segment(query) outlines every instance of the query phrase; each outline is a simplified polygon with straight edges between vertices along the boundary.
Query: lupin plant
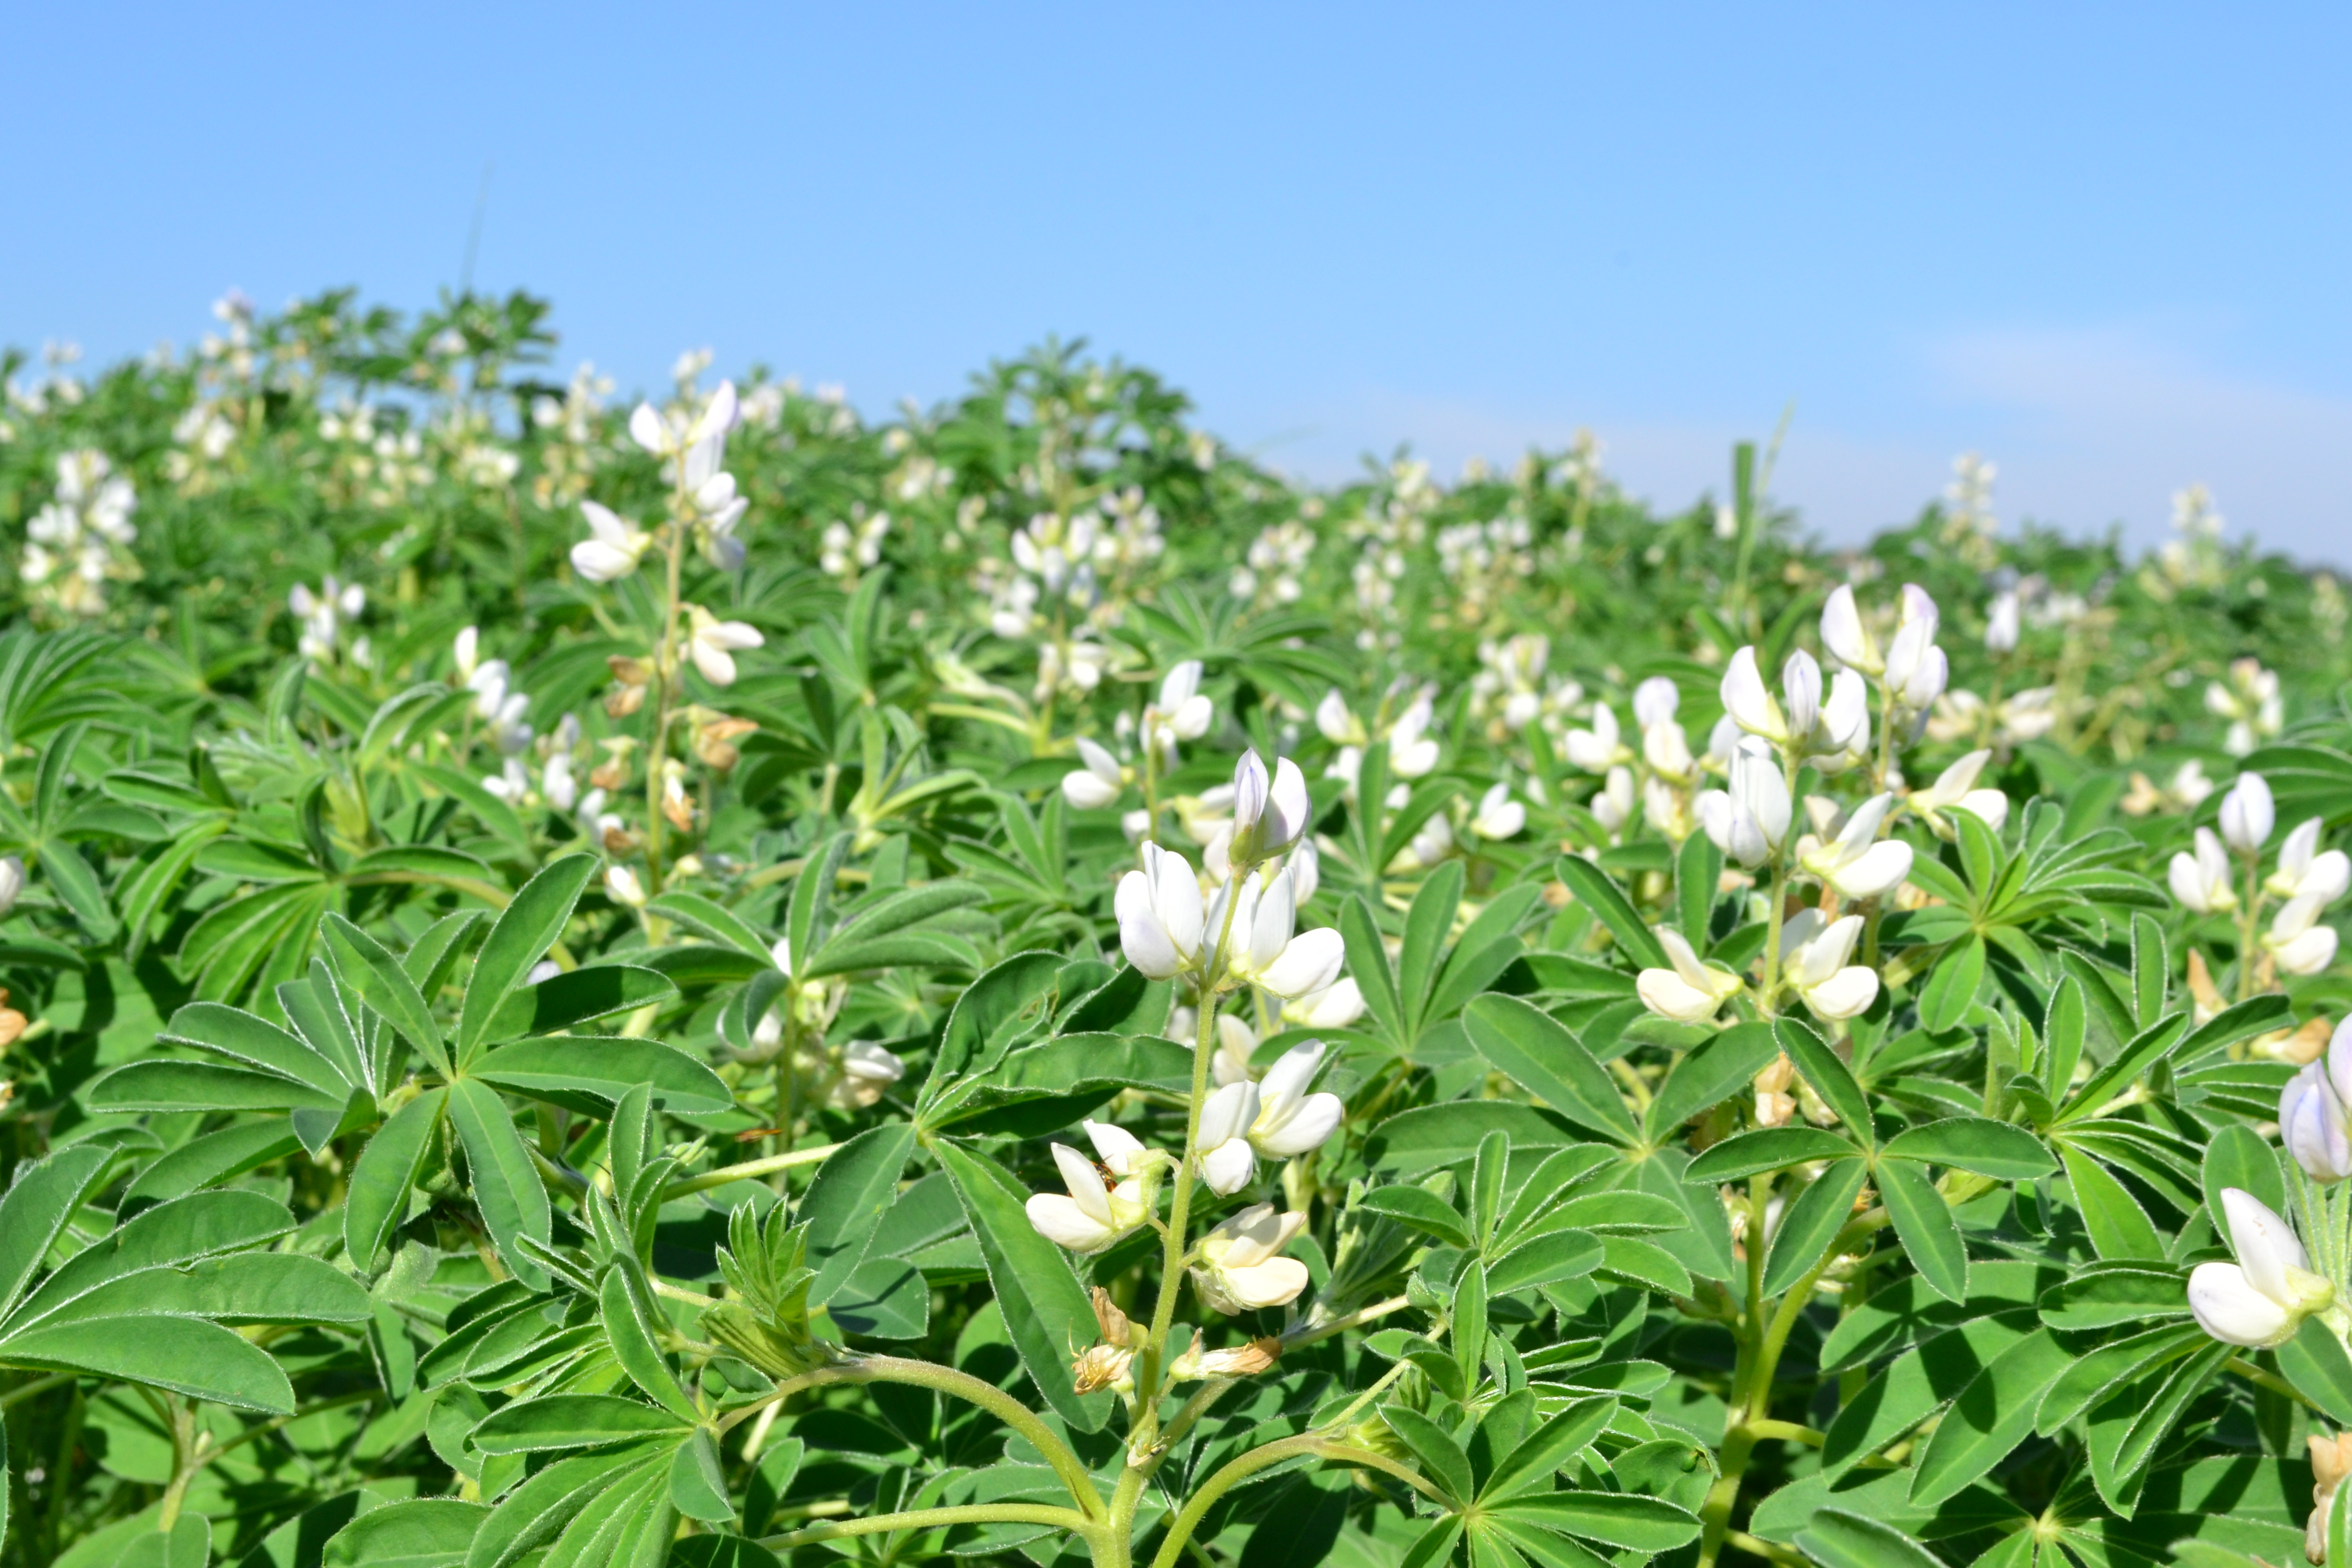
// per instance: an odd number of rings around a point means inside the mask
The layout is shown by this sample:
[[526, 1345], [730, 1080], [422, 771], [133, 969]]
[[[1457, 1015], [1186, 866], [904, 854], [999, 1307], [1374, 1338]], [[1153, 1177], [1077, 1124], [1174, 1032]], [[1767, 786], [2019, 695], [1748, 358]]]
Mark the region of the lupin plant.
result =
[[1407, 456], [1351, 484], [1309, 490], [1221, 446], [1151, 374], [1058, 345], [992, 368], [960, 400], [869, 423], [840, 391], [754, 375], [704, 392], [709, 353], [682, 357], [674, 396], [609, 409], [593, 367], [546, 384], [544, 306], [463, 296], [413, 320], [331, 295], [272, 316], [233, 298], [198, 350], [87, 377], [66, 350], [0, 370], [0, 520], [20, 530], [0, 645], [0, 1503], [6, 1564], [1070, 1563], [2070, 1568], [2352, 1562], [2352, 987], [2338, 959], [2352, 796], [2345, 598], [2336, 578], [2228, 543], [2210, 496], [2183, 497], [2180, 547], [2146, 558], [1995, 524], [1986, 462], [1915, 524], [1840, 553], [1807, 543], [1741, 458], [1728, 503], [1655, 515], [1608, 483], [1594, 442], [1445, 482]]

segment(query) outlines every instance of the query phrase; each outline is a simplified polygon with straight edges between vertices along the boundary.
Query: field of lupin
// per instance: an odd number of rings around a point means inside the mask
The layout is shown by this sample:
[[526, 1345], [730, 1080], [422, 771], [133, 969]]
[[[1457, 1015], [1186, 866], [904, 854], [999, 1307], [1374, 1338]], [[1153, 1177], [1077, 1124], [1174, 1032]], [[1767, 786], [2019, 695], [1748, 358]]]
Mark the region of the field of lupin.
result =
[[231, 295], [198, 346], [97, 370], [63, 347], [0, 363], [0, 1406], [7, 1568], [1020, 1563], [1118, 1568], [2245, 1568], [2352, 1561], [2352, 963], [2337, 947], [2352, 885], [2352, 606], [2335, 574], [2237, 542], [2194, 485], [2160, 550], [2000, 521], [1991, 465], [1969, 455], [1911, 524], [1832, 550], [1771, 498], [1774, 441], [1732, 450], [1719, 491], [1669, 515], [1622, 495], [1591, 437], [1443, 479], [1407, 454], [1310, 488], [1223, 446], [1151, 372], [1060, 342], [985, 367], [960, 397], [877, 423], [835, 390], [681, 357], [673, 386], [640, 402], [557, 358], [542, 301], [459, 296], [411, 317], [333, 293], [268, 314]]

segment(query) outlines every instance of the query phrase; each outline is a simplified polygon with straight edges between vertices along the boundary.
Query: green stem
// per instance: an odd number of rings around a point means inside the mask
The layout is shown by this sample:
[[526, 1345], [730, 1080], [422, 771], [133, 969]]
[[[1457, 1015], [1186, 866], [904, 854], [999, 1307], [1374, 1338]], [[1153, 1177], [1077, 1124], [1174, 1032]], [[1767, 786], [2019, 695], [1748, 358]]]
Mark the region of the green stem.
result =
[[822, 1163], [842, 1146], [836, 1143], [776, 1154], [722, 1167], [670, 1184], [664, 1188], [660, 1199], [664, 1203], [739, 1181], [763, 1176], [797, 1166]]
[[1370, 1450], [1332, 1441], [1314, 1433], [1271, 1442], [1240, 1456], [1219, 1469], [1194, 1493], [1171, 1525], [1150, 1568], [1172, 1568], [1201, 1521], [1220, 1497], [1251, 1475], [1297, 1458], [1314, 1457], [1342, 1463], [1360, 1464], [1390, 1475], [1448, 1508], [1452, 1501], [1412, 1468]]
[[1101, 1518], [1104, 1504], [1090, 1473], [1065, 1440], [1025, 1406], [994, 1384], [955, 1369], [906, 1358], [873, 1354], [841, 1365], [815, 1369], [782, 1382], [765, 1397], [729, 1412], [717, 1425], [722, 1434], [764, 1408], [809, 1389], [886, 1381], [925, 1387], [967, 1401], [993, 1415], [1037, 1448], [1079, 1506], [1080, 1515], [1089, 1521]]
[[70, 1373], [58, 1373], [44, 1376], [0, 1394], [0, 1410], [4, 1410], [23, 1400], [33, 1397], [75, 1381], [78, 1374]]
[[940, 1529], [963, 1524], [1032, 1523], [1060, 1527], [1092, 1539], [1100, 1527], [1074, 1510], [1042, 1505], [1001, 1503], [916, 1510], [849, 1520], [828, 1521], [793, 1531], [761, 1539], [760, 1545], [779, 1552], [809, 1543], [893, 1531]]

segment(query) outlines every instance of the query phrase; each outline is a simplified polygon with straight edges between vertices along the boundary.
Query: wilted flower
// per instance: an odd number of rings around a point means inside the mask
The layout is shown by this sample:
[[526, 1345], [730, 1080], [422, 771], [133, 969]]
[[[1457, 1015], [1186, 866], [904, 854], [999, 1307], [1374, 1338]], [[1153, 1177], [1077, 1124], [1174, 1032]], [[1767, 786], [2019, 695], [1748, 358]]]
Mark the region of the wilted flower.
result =
[[2188, 1288], [2189, 1304], [2197, 1321], [2213, 1339], [2249, 1348], [2273, 1348], [2293, 1337], [2303, 1318], [2327, 1306], [2335, 1299], [2332, 1286], [2309, 1270], [2309, 1257], [2285, 1220], [2252, 1195], [2231, 1186], [2221, 1193], [2228, 1236], [2238, 1261], [2200, 1263], [2191, 1273]]
[[1227, 1219], [1201, 1239], [1198, 1262], [1190, 1272], [1202, 1302], [1215, 1310], [1230, 1314], [1282, 1305], [1295, 1300], [1309, 1282], [1306, 1265], [1278, 1254], [1304, 1228], [1307, 1215], [1297, 1212], [1278, 1215], [1271, 1204], [1260, 1204]]

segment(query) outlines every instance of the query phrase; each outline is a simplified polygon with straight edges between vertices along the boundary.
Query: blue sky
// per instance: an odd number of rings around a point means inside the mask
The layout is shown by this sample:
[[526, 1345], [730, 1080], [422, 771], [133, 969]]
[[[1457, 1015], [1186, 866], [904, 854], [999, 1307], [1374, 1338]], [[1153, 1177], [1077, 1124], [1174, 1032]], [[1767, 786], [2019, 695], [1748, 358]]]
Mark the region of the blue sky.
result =
[[2203, 479], [2235, 528], [2304, 554], [2352, 560], [2352, 100], [2340, 81], [2352, 21], [2346, 7], [1497, 5], [244, 7], [220, 9], [18, 5], [0, 26], [11, 233], [0, 250], [0, 342], [72, 338], [100, 360], [204, 331], [206, 302], [232, 284], [269, 303], [340, 282], [411, 306], [456, 279], [486, 165], [491, 168], [475, 281], [552, 296], [564, 364], [590, 357], [629, 387], [656, 386], [682, 347], [841, 384], [868, 410], [952, 395], [974, 366], [1055, 331], [1157, 367], [1196, 395], [1204, 424], [1290, 471], [1331, 478], [1405, 440], [1445, 471], [1593, 427], [1628, 489], [1675, 506], [1721, 482], [1727, 443], [1797, 411], [1774, 490], [1833, 538], [1906, 518], [1970, 447], [2000, 463], [2000, 515], [2160, 537], [2172, 489]]

